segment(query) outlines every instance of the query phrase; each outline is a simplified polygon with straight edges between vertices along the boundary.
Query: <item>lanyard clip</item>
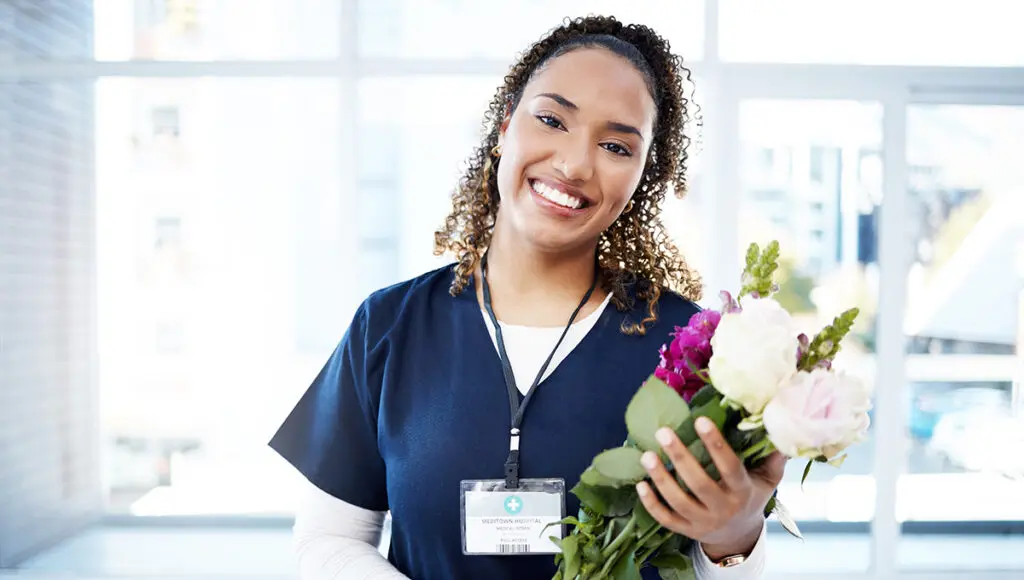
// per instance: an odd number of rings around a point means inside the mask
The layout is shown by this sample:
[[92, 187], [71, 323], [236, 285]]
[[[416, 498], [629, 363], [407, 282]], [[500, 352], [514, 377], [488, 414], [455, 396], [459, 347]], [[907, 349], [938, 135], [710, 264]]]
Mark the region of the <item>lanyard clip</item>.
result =
[[520, 430], [517, 428], [512, 428], [510, 434], [510, 451], [505, 464], [505, 481], [506, 489], [518, 489], [519, 485], [519, 452]]

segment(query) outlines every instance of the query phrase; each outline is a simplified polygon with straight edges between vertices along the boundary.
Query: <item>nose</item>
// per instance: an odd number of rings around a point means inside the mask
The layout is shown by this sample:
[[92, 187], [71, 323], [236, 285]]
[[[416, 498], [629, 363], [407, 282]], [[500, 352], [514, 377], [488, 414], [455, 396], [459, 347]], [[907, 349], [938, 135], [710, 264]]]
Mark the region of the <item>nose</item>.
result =
[[594, 170], [592, 152], [589, 146], [581, 139], [567, 140], [561, 148], [555, 158], [554, 168], [568, 182], [576, 182], [589, 180], [593, 176]]

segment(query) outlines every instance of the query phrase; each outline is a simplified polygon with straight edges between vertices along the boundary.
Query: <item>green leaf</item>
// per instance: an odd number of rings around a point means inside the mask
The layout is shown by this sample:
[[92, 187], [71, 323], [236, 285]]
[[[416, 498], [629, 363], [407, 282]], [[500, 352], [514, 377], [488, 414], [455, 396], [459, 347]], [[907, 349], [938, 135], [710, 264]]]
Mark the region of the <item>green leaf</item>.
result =
[[792, 515], [786, 507], [780, 502], [776, 500], [775, 501], [772, 512], [776, 517], [780, 523], [790, 534], [799, 539], [804, 539]]
[[801, 487], [803, 485], [809, 475], [812, 466], [814, 462], [813, 460], [809, 460], [807, 464], [804, 469], [801, 479]]
[[583, 547], [583, 558], [585, 562], [600, 564], [602, 556], [600, 547], [594, 542], [586, 542]]
[[691, 401], [692, 410], [689, 417], [680, 425], [676, 432], [682, 442], [687, 445], [691, 444], [692, 442], [700, 440], [695, 429], [695, 420], [702, 416], [707, 417], [715, 424], [719, 431], [725, 433], [725, 426], [730, 415], [729, 410], [721, 405], [721, 397], [716, 393], [711, 400], [709, 400], [698, 406]]
[[635, 504], [637, 495], [634, 487], [628, 486], [619, 488], [604, 486], [593, 486], [582, 481], [571, 490], [573, 494], [580, 499], [581, 503], [600, 515], [607, 517], [617, 517], [629, 513]]
[[616, 486], [634, 485], [647, 477], [647, 472], [640, 462], [642, 454], [640, 450], [629, 447], [620, 447], [604, 451], [593, 460], [592, 467], [601, 475], [615, 482]]
[[634, 558], [633, 554], [624, 554], [615, 564], [610, 573], [610, 577], [614, 580], [642, 580], [640, 570]]
[[690, 404], [691, 408], [695, 409], [704, 405], [714, 399], [718, 397], [719, 393], [712, 385], [706, 385], [699, 390], [691, 399]]
[[659, 524], [649, 513], [639, 498], [637, 498], [633, 511], [637, 519], [637, 523], [636, 528], [638, 537], [644, 534]]
[[698, 439], [687, 446], [687, 448], [697, 461], [705, 468], [708, 466], [714, 464], [712, 458], [703, 441]]
[[565, 564], [564, 569], [565, 571], [564, 576], [567, 578], [576, 578], [582, 564], [582, 552], [579, 550], [580, 536], [571, 535], [562, 540], [562, 552]]
[[592, 465], [581, 474], [581, 482], [593, 487], [620, 487], [617, 482], [617, 481], [607, 477], [600, 472]]
[[664, 580], [696, 580], [696, 573], [691, 558], [688, 557], [678, 552], [670, 552], [672, 553], [659, 554], [653, 558], [650, 562], [658, 571], [660, 577]]
[[686, 403], [676, 392], [652, 374], [634, 396], [627, 408], [625, 418], [630, 438], [643, 450], [660, 452], [661, 448], [654, 436], [655, 432], [664, 426], [676, 431], [691, 413]]

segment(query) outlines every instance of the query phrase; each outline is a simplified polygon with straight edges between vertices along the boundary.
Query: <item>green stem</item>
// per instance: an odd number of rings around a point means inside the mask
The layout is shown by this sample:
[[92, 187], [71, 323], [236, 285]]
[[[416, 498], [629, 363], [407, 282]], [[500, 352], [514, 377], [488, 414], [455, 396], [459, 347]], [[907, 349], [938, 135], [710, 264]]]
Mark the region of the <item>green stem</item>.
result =
[[647, 550], [642, 553], [641, 558], [638, 559], [638, 563], [641, 564], [651, 557], [655, 553], [670, 539], [672, 538], [673, 534], [670, 530], [665, 536], [660, 539], [656, 544]]
[[602, 548], [606, 548], [610, 543], [612, 539], [612, 536], [615, 525], [615, 520], [610, 518], [607, 522], [607, 526], [602, 545]]
[[741, 454], [741, 458], [744, 462], [758, 455], [768, 448], [772, 446], [771, 441], [766, 437], [757, 442], [747, 449]]
[[603, 549], [601, 555], [604, 561], [604, 565], [595, 578], [598, 579], [605, 578], [609, 573], [619, 558], [623, 555], [619, 549], [633, 536], [637, 523], [637, 517], [635, 512], [625, 526], [612, 543]]
[[664, 529], [659, 524], [655, 524], [652, 528], [642, 535], [638, 541], [638, 545], [642, 547], [652, 537]]
[[630, 519], [622, 531], [618, 535], [613, 542], [602, 551], [602, 556], [607, 558], [609, 556], [625, 543], [629, 537], [632, 535], [637, 523], [636, 514], [633, 513]]

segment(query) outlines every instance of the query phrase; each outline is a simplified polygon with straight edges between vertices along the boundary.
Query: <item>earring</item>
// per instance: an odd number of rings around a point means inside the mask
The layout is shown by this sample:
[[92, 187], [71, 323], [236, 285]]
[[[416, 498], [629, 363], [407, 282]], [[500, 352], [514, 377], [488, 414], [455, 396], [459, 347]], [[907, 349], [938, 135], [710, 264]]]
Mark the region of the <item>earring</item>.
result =
[[497, 158], [501, 156], [501, 145], [495, 145], [490, 152], [491, 156]]
[[628, 214], [633, 210], [634, 206], [634, 200], [632, 199], [631, 198], [625, 207], [622, 213], [624, 214]]

